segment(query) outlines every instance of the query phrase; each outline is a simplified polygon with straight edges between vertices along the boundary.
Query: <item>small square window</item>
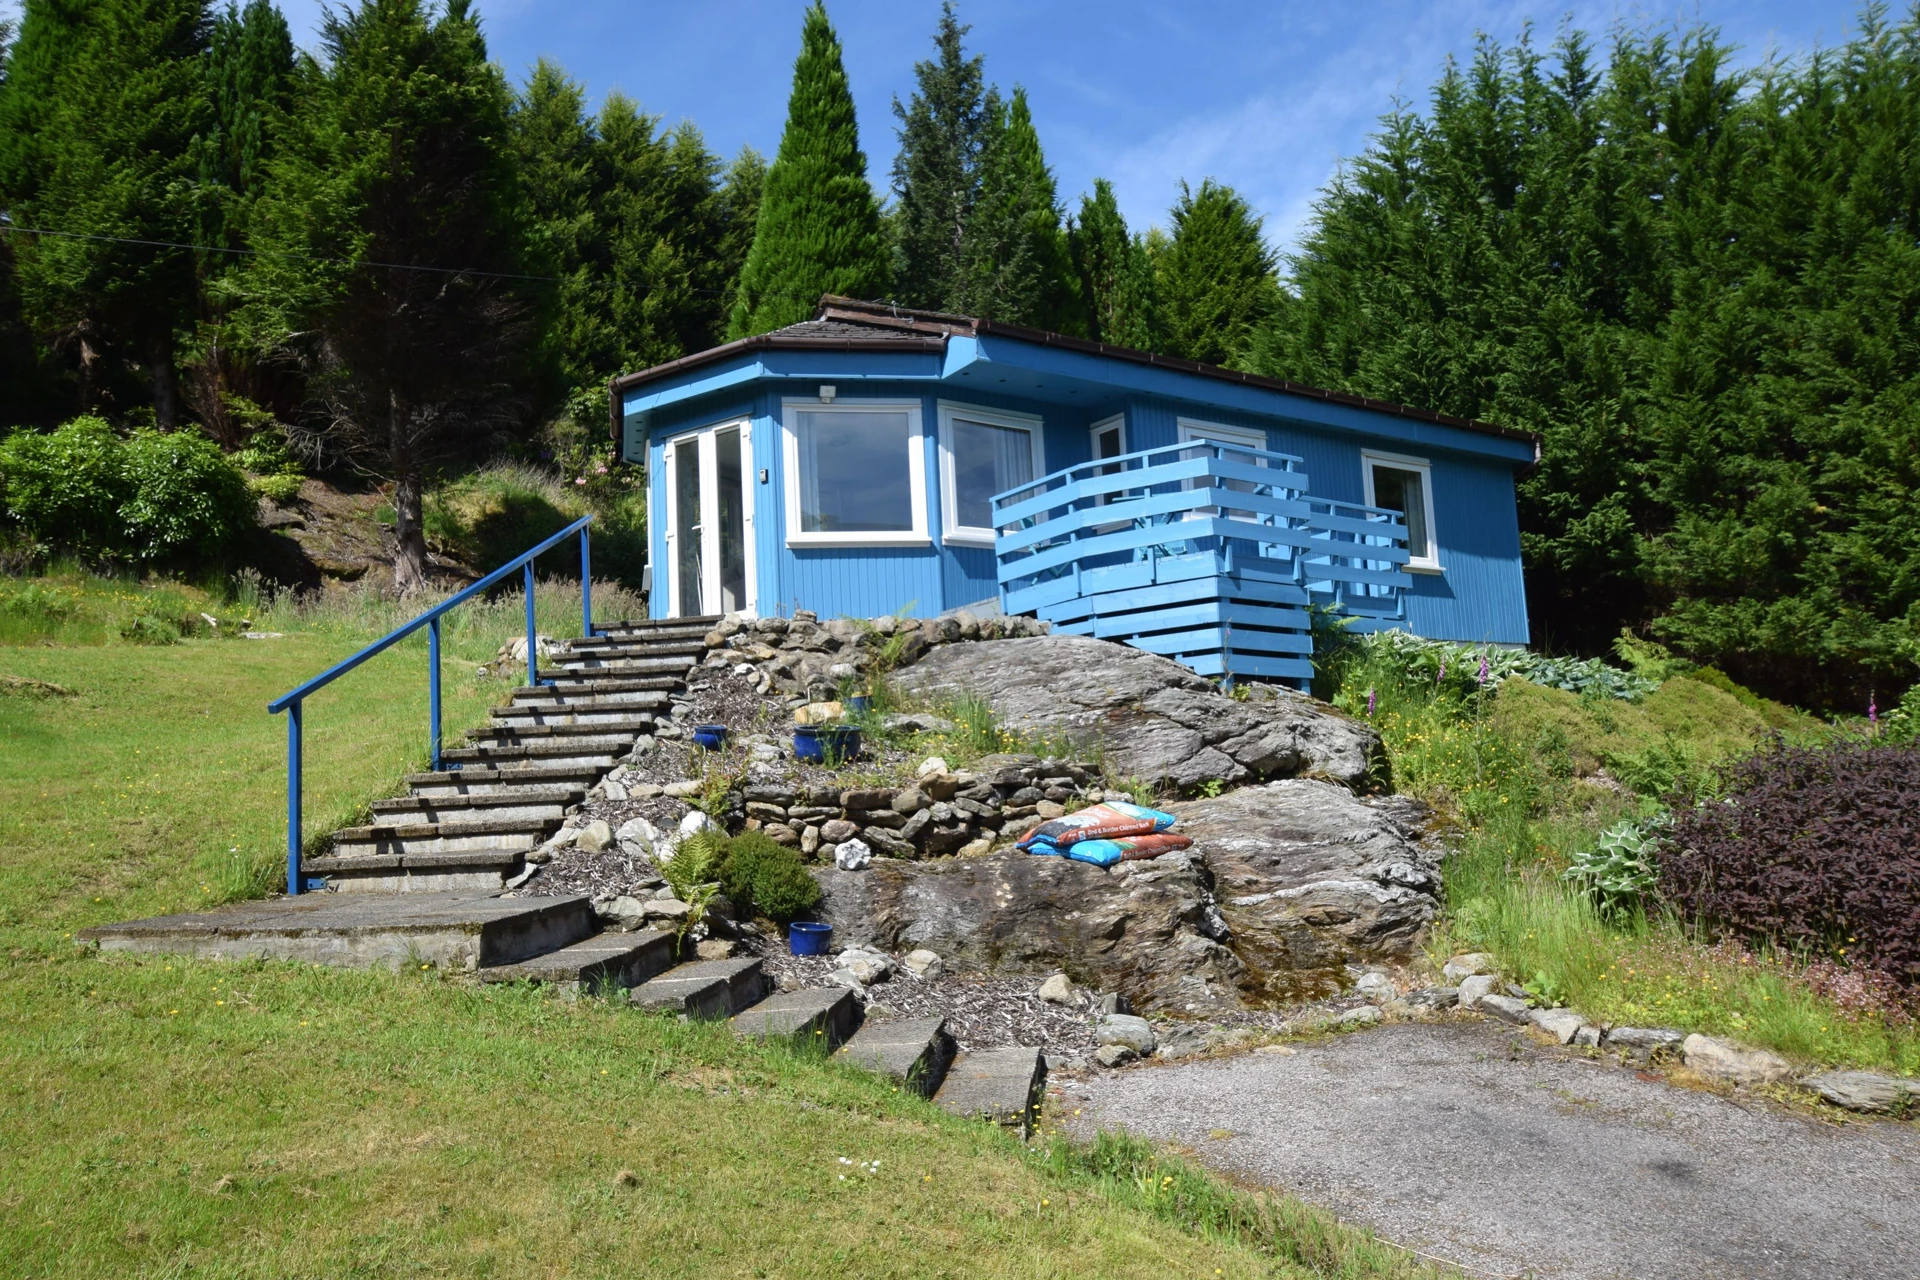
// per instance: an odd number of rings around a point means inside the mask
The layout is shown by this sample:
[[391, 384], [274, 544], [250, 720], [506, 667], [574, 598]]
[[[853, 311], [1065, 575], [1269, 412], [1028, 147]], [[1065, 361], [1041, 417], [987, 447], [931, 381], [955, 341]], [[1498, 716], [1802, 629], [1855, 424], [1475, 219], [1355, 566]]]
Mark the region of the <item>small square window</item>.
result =
[[1366, 500], [1368, 505], [1402, 513], [1406, 528], [1410, 569], [1436, 571], [1440, 569], [1433, 519], [1431, 466], [1426, 460], [1387, 455], [1365, 454], [1362, 459], [1366, 477]]

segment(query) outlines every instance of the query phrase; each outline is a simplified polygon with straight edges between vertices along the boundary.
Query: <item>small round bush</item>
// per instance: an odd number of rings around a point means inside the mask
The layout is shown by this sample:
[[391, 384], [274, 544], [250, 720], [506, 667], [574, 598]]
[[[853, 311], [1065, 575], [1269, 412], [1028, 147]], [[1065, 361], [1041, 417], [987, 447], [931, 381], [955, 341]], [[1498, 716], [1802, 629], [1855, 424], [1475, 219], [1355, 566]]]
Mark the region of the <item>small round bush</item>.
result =
[[6, 474], [7, 514], [38, 541], [90, 557], [120, 555], [124, 542], [119, 510], [133, 492], [121, 464], [121, 442], [111, 426], [100, 417], [79, 417], [49, 433], [18, 429], [0, 443], [0, 470]]
[[784, 923], [817, 905], [821, 897], [820, 888], [806, 869], [796, 850], [778, 843], [759, 831], [746, 831], [731, 839], [718, 876], [726, 893], [741, 910], [753, 910]]
[[1909, 989], [1920, 988], [1920, 748], [1851, 740], [1818, 747], [1775, 746], [1720, 769], [1713, 797], [1679, 809], [1660, 856], [1660, 892], [1683, 912], [1714, 927], [1884, 973]]
[[242, 474], [212, 441], [196, 433], [140, 430], [124, 443], [123, 465], [132, 492], [120, 511], [128, 554], [141, 561], [173, 560], [185, 553], [217, 552], [239, 538], [254, 523], [255, 501]]

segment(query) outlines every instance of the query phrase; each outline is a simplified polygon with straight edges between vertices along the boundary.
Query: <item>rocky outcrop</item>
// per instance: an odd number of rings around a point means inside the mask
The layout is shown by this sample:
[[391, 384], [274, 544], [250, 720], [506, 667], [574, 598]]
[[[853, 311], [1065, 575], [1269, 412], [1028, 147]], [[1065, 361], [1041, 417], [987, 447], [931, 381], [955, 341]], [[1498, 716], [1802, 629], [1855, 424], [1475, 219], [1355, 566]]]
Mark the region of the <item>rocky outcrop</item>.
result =
[[1361, 799], [1339, 786], [1306, 778], [1269, 783], [1170, 807], [1214, 878], [1214, 891], [1238, 956], [1271, 996], [1297, 995], [1313, 973], [1332, 975], [1348, 962], [1409, 956], [1439, 908], [1438, 854], [1417, 842], [1421, 807], [1402, 798]]
[[1228, 695], [1173, 661], [1112, 642], [1085, 637], [1047, 635], [942, 646], [893, 676], [896, 686], [909, 695], [935, 701], [967, 692], [988, 700], [1004, 725], [1020, 731], [1098, 744], [1110, 775], [1190, 791], [1210, 782], [1237, 785], [1274, 777], [1315, 776], [1365, 790], [1385, 783], [1386, 762], [1379, 736], [1370, 728], [1309, 697], [1262, 685], [1244, 700]]
[[1210, 1011], [1322, 991], [1343, 984], [1345, 963], [1407, 955], [1439, 906], [1433, 857], [1413, 836], [1418, 808], [1403, 800], [1360, 800], [1340, 785], [1291, 779], [1174, 806], [1194, 849], [1104, 869], [1064, 859], [1018, 853], [927, 862], [876, 859], [865, 870], [816, 869], [826, 895], [820, 915], [835, 925], [837, 945], [875, 945], [893, 952], [925, 947], [964, 969], [1045, 974], [1062, 971], [1082, 986], [1123, 992], [1141, 1009], [1170, 1012]]
[[1236, 955], [1221, 942], [1227, 932], [1216, 911], [1203, 868], [1182, 854], [1118, 865], [1113, 872], [1072, 860], [1011, 852], [992, 856], [924, 862], [877, 859], [865, 871], [813, 870], [826, 894], [817, 914], [835, 926], [835, 945], [876, 946], [891, 952], [926, 948], [953, 967], [1006, 973], [1066, 973], [1082, 986], [1125, 992], [1139, 1008], [1176, 1012], [1238, 1008], [1245, 976]]

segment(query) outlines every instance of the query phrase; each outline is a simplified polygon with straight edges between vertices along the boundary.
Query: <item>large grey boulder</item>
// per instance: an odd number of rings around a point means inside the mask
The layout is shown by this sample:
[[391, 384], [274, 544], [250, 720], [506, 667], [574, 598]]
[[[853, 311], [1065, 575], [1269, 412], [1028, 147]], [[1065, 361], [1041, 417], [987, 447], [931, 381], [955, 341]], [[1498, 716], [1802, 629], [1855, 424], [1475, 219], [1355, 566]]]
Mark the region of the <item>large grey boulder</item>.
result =
[[1038, 857], [1016, 851], [983, 857], [915, 862], [878, 858], [864, 871], [812, 868], [825, 893], [817, 914], [834, 926], [836, 941], [896, 953], [924, 947], [942, 955], [951, 969], [1026, 974], [1064, 972], [1083, 986], [1125, 991], [1140, 1008], [1175, 1011], [1240, 1008], [1243, 967], [1229, 948], [1201, 867], [1179, 853], [1151, 861], [1120, 864], [1122, 874], [1058, 857]]
[[893, 676], [897, 689], [918, 697], [937, 699], [967, 692], [986, 699], [1007, 727], [1098, 742], [1110, 774], [1189, 791], [1215, 779], [1233, 785], [1274, 777], [1319, 776], [1356, 788], [1385, 782], [1385, 755], [1374, 730], [1307, 696], [1262, 686], [1247, 701], [1231, 698], [1174, 661], [1102, 639], [1053, 635], [944, 645]]
[[1169, 1012], [1229, 1009], [1265, 999], [1329, 993], [1345, 985], [1344, 965], [1410, 955], [1439, 905], [1432, 859], [1408, 825], [1421, 812], [1407, 800], [1357, 798], [1341, 786], [1309, 780], [1287, 780], [1173, 806], [1195, 848], [1104, 869], [1066, 859], [1013, 852], [984, 857], [916, 862], [877, 858], [866, 871], [813, 870], [825, 892], [821, 916], [834, 925], [837, 941], [898, 952], [923, 946], [939, 953], [956, 969], [1042, 975], [1061, 971], [1094, 990], [1122, 991], [1142, 1010]]
[[1171, 805], [1179, 821], [1174, 829], [1195, 839], [1193, 855], [1203, 860], [1214, 879], [1214, 892], [1237, 954], [1276, 997], [1296, 996], [1312, 988], [1303, 975], [1338, 973], [1346, 964], [1411, 956], [1440, 906], [1436, 853], [1417, 839], [1425, 812], [1410, 800], [1389, 798], [1361, 799], [1339, 785], [1295, 778], [1241, 789], [1218, 797]]

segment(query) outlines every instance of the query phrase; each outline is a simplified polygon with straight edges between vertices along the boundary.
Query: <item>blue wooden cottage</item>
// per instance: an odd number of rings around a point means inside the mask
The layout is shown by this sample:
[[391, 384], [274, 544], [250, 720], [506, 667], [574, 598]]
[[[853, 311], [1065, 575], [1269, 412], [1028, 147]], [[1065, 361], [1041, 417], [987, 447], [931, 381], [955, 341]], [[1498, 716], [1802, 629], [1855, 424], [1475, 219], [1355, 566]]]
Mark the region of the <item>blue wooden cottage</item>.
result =
[[997, 322], [827, 297], [814, 319], [615, 379], [612, 406], [623, 458], [647, 466], [655, 618], [723, 613], [929, 616], [986, 601], [1053, 621], [1056, 630], [1111, 637], [1177, 658], [1203, 674], [1300, 681], [1310, 673], [1309, 607], [1317, 604], [1352, 615], [1360, 628], [1395, 627], [1446, 640], [1522, 645], [1528, 638], [1515, 494], [1516, 476], [1538, 461], [1537, 439], [1528, 433]]

